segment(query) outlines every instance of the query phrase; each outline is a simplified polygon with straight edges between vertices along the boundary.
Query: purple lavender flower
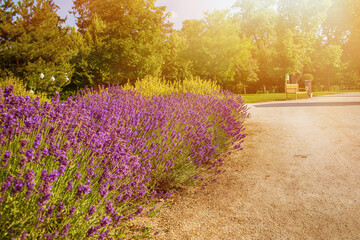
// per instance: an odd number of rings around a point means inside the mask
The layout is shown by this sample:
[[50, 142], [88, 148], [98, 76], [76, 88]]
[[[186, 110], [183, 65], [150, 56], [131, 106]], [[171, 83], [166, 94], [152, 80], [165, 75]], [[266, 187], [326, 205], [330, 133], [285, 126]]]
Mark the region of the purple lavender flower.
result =
[[48, 173], [46, 169], [43, 169], [41, 172], [41, 177], [39, 178], [45, 182], [49, 181], [48, 180]]
[[73, 179], [70, 179], [67, 185], [67, 189], [65, 190], [69, 191], [72, 191], [73, 187]]
[[93, 205], [89, 207], [88, 215], [91, 216], [97, 211], [96, 206]]
[[114, 208], [112, 203], [108, 203], [105, 208], [106, 209], [106, 213], [109, 215], [117, 214], [116, 213], [116, 212]]
[[96, 234], [98, 234], [100, 226], [95, 226], [97, 227], [90, 227], [90, 228], [87, 232], [87, 237], [91, 237], [95, 235]]
[[55, 207], [55, 205], [51, 206], [49, 206], [48, 212], [46, 214], [47, 217], [51, 217], [54, 211]]
[[113, 220], [113, 221], [116, 225], [120, 224], [121, 221], [123, 217], [123, 215], [116, 214], [112, 216]]
[[2, 185], [0, 192], [3, 193], [8, 190], [9, 190], [15, 180], [15, 178], [11, 175], [7, 177]]
[[59, 203], [58, 212], [61, 213], [63, 211], [64, 207], [64, 203], [62, 202]]
[[[52, 196], [51, 187], [61, 178], [68, 179], [64, 186], [58, 184], [54, 185], [59, 192], [64, 189], [71, 191], [76, 188], [75, 192], [65, 194], [75, 198], [68, 201], [79, 200], [86, 194], [90, 194], [91, 186], [99, 186], [99, 199], [93, 199], [95, 203], [105, 205], [106, 217], [93, 206], [89, 207], [85, 220], [90, 217], [101, 224], [87, 230], [87, 236], [99, 235], [99, 239], [106, 238], [106, 234], [100, 232], [101, 227], [111, 224], [118, 225], [123, 217], [116, 212], [114, 205], [141, 198], [147, 193], [146, 184], [157, 180], [152, 177], [158, 175], [165, 165], [167, 175], [172, 168], [176, 160], [192, 162], [199, 167], [223, 156], [220, 149], [229, 149], [232, 143], [238, 144], [244, 137], [242, 124], [246, 111], [241, 102], [235, 95], [225, 94], [222, 100], [210, 95], [187, 94], [164, 97], [156, 96], [149, 98], [130, 91], [125, 91], [118, 87], [111, 87], [100, 94], [92, 91], [64, 102], [59, 102], [58, 94], [51, 103], [40, 105], [38, 100], [31, 101], [30, 97], [25, 98], [12, 96], [8, 88], [7, 99], [0, 97], [3, 123], [6, 127], [1, 134], [7, 138], [0, 137], [0, 145], [4, 146], [19, 138], [18, 133], [22, 133], [28, 138], [37, 134], [35, 140], [30, 146], [27, 140], [20, 141], [19, 156], [25, 154], [24, 159], [14, 167], [27, 172], [24, 176], [8, 177], [1, 182], [1, 196], [8, 192], [28, 190], [26, 194], [16, 194], [28, 200], [36, 192], [36, 198], [33, 202], [38, 203], [39, 215], [40, 219], [53, 215]], [[41, 180], [35, 184], [35, 173], [25, 170], [30, 166], [39, 166], [43, 164], [45, 169], [36, 178]], [[62, 216], [65, 207], [62, 202], [57, 205], [58, 217], [66, 221]], [[65, 225], [59, 235], [67, 235], [71, 225]], [[151, 194], [151, 198], [156, 195], [167, 197], [168, 195], [163, 192]], [[78, 168], [75, 176], [70, 180], [73, 167]], [[135, 214], [141, 214], [143, 207], [139, 206]], [[218, 167], [223, 162], [215, 161], [214, 167]], [[70, 215], [74, 214], [77, 209], [71, 208]], [[4, 166], [5, 173], [9, 174], [7, 166]], [[48, 234], [44, 237], [57, 238]], [[132, 220], [132, 214], [125, 217]], [[168, 158], [172, 155], [177, 158]]]
[[38, 199], [37, 203], [40, 207], [45, 205], [48, 204], [49, 201], [51, 197], [52, 193], [53, 192], [47, 192], [43, 194], [43, 196]]
[[107, 185], [103, 186], [105, 185], [100, 185], [99, 191], [100, 195], [104, 198], [106, 197], [109, 191], [107, 187], [105, 186]]
[[44, 222], [44, 218], [42, 217], [40, 217], [36, 220], [38, 220], [38, 225], [41, 226], [42, 226], [43, 222]]
[[52, 170], [50, 174], [48, 176], [48, 180], [49, 182], [53, 182], [57, 181], [57, 180], [60, 175], [58, 171], [59, 170], [54, 169], [56, 170]]
[[84, 195], [88, 194], [91, 190], [90, 186], [88, 185], [90, 184], [85, 184], [83, 185], [79, 185], [78, 190], [76, 195], [78, 199], [79, 198], [82, 197]]
[[37, 211], [37, 214], [40, 215], [45, 211], [45, 208], [42, 206], [40, 206]]
[[98, 240], [99, 239], [100, 240], [104, 240], [106, 237], [109, 231], [108, 229], [107, 231], [100, 233]]
[[49, 152], [48, 148], [44, 148], [42, 153], [42, 157], [44, 158], [50, 155]]
[[59, 235], [59, 232], [57, 231], [55, 231], [52, 236], [52, 239], [56, 239]]
[[79, 172], [75, 174], [75, 179], [79, 180], [80, 178], [81, 180], [82, 174]]
[[109, 224], [111, 223], [111, 219], [108, 217], [104, 216], [100, 221], [100, 225], [101, 227], [105, 227]]
[[27, 162], [27, 158], [23, 157], [24, 158], [21, 158], [19, 165], [21, 169], [24, 169]]
[[26, 240], [27, 236], [27, 231], [24, 231], [22, 234], [20, 239], [22, 240]]
[[58, 172], [59, 176], [63, 175], [67, 167], [63, 165], [60, 165], [58, 169]]
[[5, 153], [2, 161], [4, 166], [6, 166], [8, 163], [11, 155], [11, 151], [9, 151], [5, 150]]
[[35, 183], [33, 182], [27, 182], [26, 185], [27, 183], [27, 187], [28, 189], [26, 193], [25, 199], [27, 200], [33, 195], [35, 187]]
[[6, 98], [10, 96], [14, 91], [14, 86], [12, 85], [10, 86], [5, 86], [4, 93], [4, 97]]
[[65, 224], [65, 225], [61, 231], [60, 235], [63, 237], [67, 236], [68, 234], [69, 228], [70, 230], [71, 225], [72, 224], [69, 223]]
[[141, 214], [144, 210], [146, 208], [141, 205], [139, 205], [138, 210], [134, 213], [137, 214]]
[[34, 150], [32, 149], [28, 149], [26, 152], [26, 156], [28, 160], [28, 162], [31, 162], [33, 160], [34, 156]]
[[69, 215], [71, 216], [75, 213], [76, 209], [76, 208], [74, 205], [70, 210]]
[[168, 160], [165, 165], [165, 167], [169, 167], [169, 168], [173, 166], [173, 163], [169, 160]]
[[92, 168], [87, 168], [87, 172], [89, 177], [92, 178], [92, 179], [96, 177], [95, 171], [94, 173], [95, 168], [91, 167]]
[[15, 194], [22, 191], [25, 184], [24, 183], [21, 179], [16, 179], [14, 185], [14, 190], [13, 190]]
[[39, 145], [40, 147], [41, 138], [41, 134], [37, 134], [35, 140], [33, 144], [33, 147], [34, 149], [38, 149]]

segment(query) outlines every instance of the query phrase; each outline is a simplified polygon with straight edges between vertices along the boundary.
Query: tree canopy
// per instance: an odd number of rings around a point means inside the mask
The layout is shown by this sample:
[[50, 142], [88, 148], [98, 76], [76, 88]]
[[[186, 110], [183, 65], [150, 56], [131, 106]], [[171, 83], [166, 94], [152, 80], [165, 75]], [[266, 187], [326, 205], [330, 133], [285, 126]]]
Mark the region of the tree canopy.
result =
[[88, 66], [79, 67], [86, 73], [91, 72], [89, 79], [89, 83], [100, 84], [126, 82], [127, 79], [141, 78], [147, 75], [159, 74], [163, 62], [164, 42], [170, 26], [165, 21], [168, 16], [165, 12], [165, 7], [155, 7], [155, 0], [75, 0], [73, 9], [77, 17], [77, 26], [85, 38], [85, 43], [89, 46], [90, 50], [84, 56]]
[[40, 0], [36, 1], [30, 0], [26, 0], [20, 1], [16, 4], [9, 0], [0, 2], [1, 16], [0, 27], [1, 40], [0, 53], [0, 74], [17, 76], [27, 82], [27, 86], [34, 90], [46, 91], [52, 93], [59, 90], [69, 82], [73, 71], [70, 61], [74, 55], [69, 44], [68, 28], [61, 25], [65, 22], [57, 14], [58, 6], [56, 6], [52, 0]]
[[76, 27], [65, 26], [64, 21], [57, 13], [58, 8], [53, 0], [20, 0], [16, 2], [9, 0], [0, 0], [0, 77], [15, 76], [23, 80], [27, 88], [52, 94], [56, 91], [113, 83], [123, 84], [147, 76], [162, 77], [171, 81], [181, 80], [193, 76], [216, 81], [226, 88], [236, 92], [265, 90], [282, 91], [284, 74], [313, 74], [315, 89], [322, 90], [346, 86], [350, 88], [360, 87], [360, 16], [360, 3], [356, 0], [301, 0], [297, 1], [279, 0], [237, 0], [232, 9], [221, 11], [206, 12], [202, 19], [184, 21], [182, 29], [176, 30], [169, 21], [170, 13], [163, 6], [156, 6], [156, 0], [74, 0], [72, 12], [76, 18]]

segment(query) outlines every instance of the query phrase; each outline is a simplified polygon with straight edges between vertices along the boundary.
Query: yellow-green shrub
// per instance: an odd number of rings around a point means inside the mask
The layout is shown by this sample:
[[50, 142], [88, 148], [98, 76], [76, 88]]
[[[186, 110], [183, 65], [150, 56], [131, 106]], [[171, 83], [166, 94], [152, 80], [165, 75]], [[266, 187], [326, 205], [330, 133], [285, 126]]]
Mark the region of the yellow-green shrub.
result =
[[140, 93], [148, 96], [159, 95], [168, 95], [170, 94], [178, 91], [178, 86], [177, 88], [176, 83], [172, 83], [168, 82], [165, 80], [160, 78], [148, 76], [140, 80], [139, 78], [136, 82], [134, 86], [133, 86], [128, 83], [122, 88], [125, 90], [134, 90]]
[[201, 78], [197, 77], [195, 78], [190, 78], [186, 79], [181, 83], [183, 84], [179, 84], [182, 88], [182, 92], [190, 92], [202, 94], [215, 93], [219, 93], [221, 89], [220, 85], [218, 85], [215, 81], [199, 79]]
[[8, 77], [4, 79], [0, 79], [0, 89], [3, 90], [4, 90], [5, 86], [9, 86], [13, 85], [14, 86], [14, 90], [13, 94], [16, 95], [25, 96], [27, 95], [31, 97], [31, 99], [33, 99], [37, 97], [41, 97], [40, 98], [39, 102], [42, 103], [46, 101], [51, 101], [47, 98], [46, 94], [40, 92], [34, 93], [26, 89], [26, 88], [22, 82], [17, 78], [12, 77]]
[[187, 93], [189, 92], [201, 94], [210, 94], [208, 93], [217, 94], [220, 92], [221, 87], [216, 82], [209, 80], [203, 80], [197, 77], [195, 78], [189, 78], [182, 81], [169, 82], [164, 79], [159, 78], [155, 77], [146, 77], [143, 79], [139, 79], [136, 81], [134, 86], [130, 85], [129, 83], [122, 87], [125, 90], [134, 90], [140, 93], [148, 96], [161, 95], [168, 95], [176, 92], [179, 93]]

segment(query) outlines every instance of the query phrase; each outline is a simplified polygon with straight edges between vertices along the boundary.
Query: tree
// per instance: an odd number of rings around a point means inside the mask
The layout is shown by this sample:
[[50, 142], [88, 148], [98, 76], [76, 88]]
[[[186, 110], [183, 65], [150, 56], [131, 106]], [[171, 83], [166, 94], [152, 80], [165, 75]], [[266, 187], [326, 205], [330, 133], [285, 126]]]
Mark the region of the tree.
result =
[[168, 37], [165, 45], [164, 62], [162, 69], [162, 77], [168, 80], [173, 81], [180, 80], [180, 81], [185, 79], [191, 77], [190, 67], [191, 63], [190, 60], [186, 59], [184, 52], [187, 47], [187, 42], [184, 36], [179, 34], [179, 32], [174, 30]]
[[[251, 81], [246, 80], [244, 74], [239, 75], [239, 81], [242, 82], [242, 85], [250, 87], [250, 91], [254, 92], [261, 87], [265, 88], [276, 84], [276, 81], [279, 77], [279, 73], [275, 70], [277, 66], [276, 58], [278, 53], [275, 47], [277, 36], [276, 28], [278, 23], [278, 14], [275, 12], [274, 7], [275, 1], [249, 0], [238, 0], [233, 7], [234, 12], [234, 20], [240, 30], [251, 40], [255, 47], [251, 51], [252, 55], [252, 59], [247, 66], [254, 68], [246, 75], [253, 76]], [[255, 70], [256, 75], [253, 74]]]
[[94, 86], [106, 83], [108, 79], [111, 79], [111, 72], [109, 62], [111, 62], [113, 56], [111, 46], [106, 40], [107, 36], [105, 23], [95, 15], [92, 20], [91, 24], [88, 26], [87, 31], [82, 34], [79, 32], [74, 32], [74, 43], [78, 51], [77, 55], [72, 60], [72, 62], [75, 66], [75, 72], [72, 81], [77, 87]]
[[319, 50], [315, 57], [316, 57], [315, 65], [316, 77], [319, 81], [319, 86], [324, 85], [329, 91], [332, 85], [343, 86], [345, 85], [349, 88], [360, 87], [359, 71], [360, 67], [358, 53], [360, 50], [359, 46], [360, 38], [360, 31], [358, 30], [360, 26], [360, 22], [358, 13], [360, 9], [358, 1], [346, 0], [332, 0], [332, 4], [327, 13], [327, 17], [325, 21], [322, 25], [321, 32], [322, 40], [317, 47]]
[[240, 66], [238, 66], [234, 69], [236, 70], [235, 81], [237, 84], [238, 91], [242, 90], [242, 91], [245, 95], [247, 92], [247, 88], [258, 81], [259, 66], [256, 60], [256, 59], [251, 57], [246, 60], [247, 61]]
[[88, 77], [87, 82], [94, 84], [121, 83], [125, 83], [128, 79], [132, 80], [143, 77], [147, 75], [159, 75], [163, 64], [163, 60], [164, 42], [166, 38], [166, 34], [170, 26], [165, 22], [168, 16], [165, 12], [165, 7], [155, 7], [155, 0], [75, 0], [73, 9], [76, 17], [79, 30], [83, 35], [89, 48], [86, 56], [81, 58], [87, 62], [82, 70]]
[[11, 70], [8, 68], [13, 68], [12, 64], [15, 63], [9, 59], [7, 53], [11, 50], [8, 42], [12, 40], [17, 35], [17, 31], [15, 30], [15, 26], [14, 21], [16, 14], [16, 10], [14, 4], [12, 0], [0, 0], [0, 77], [4, 77], [7, 75], [11, 75]]
[[342, 63], [341, 58], [343, 51], [342, 47], [339, 45], [335, 45], [325, 44], [321, 45], [317, 48], [318, 50], [314, 53], [313, 60], [314, 61], [313, 68], [313, 72], [315, 73], [316, 81], [314, 84], [326, 86], [326, 88], [329, 92], [331, 90], [331, 86], [336, 85], [341, 85], [341, 80], [337, 76], [343, 69], [345, 65]]
[[280, 57], [286, 65], [282, 66], [282, 70], [289, 73], [299, 73], [303, 69], [309, 67], [314, 64], [312, 57], [315, 53], [318, 39], [321, 38], [321, 27], [325, 20], [327, 15], [327, 12], [331, 5], [331, 0], [320, 0], [316, 1], [308, 0], [291, 1], [285, 0], [279, 0], [278, 4], [280, 16], [281, 16], [278, 28], [280, 40], [278, 49], [283, 49], [284, 45], [288, 47]]
[[[360, 13], [359, 15], [360, 9], [360, 2], [355, 0], [348, 0], [343, 4], [346, 4], [346, 8], [349, 20], [348, 31], [350, 34], [348, 37], [348, 41], [344, 45], [344, 55], [345, 61], [349, 61], [349, 66], [351, 70], [356, 71], [360, 76], [360, 58], [359, 54], [360, 50]], [[360, 83], [360, 79], [358, 79], [358, 83]]]
[[307, 56], [308, 57], [306, 49], [301, 47], [302, 43], [298, 40], [300, 36], [290, 29], [285, 27], [286, 26], [282, 26], [278, 28], [278, 38], [276, 44], [276, 50], [278, 53], [276, 61], [278, 63], [277, 68], [281, 74], [279, 75], [283, 76], [286, 74], [295, 74], [300, 72], [304, 67]]
[[11, 4], [11, 1], [6, 1], [4, 5], [12, 6], [7, 8], [3, 8], [8, 18], [1, 23], [1, 45], [0, 56], [2, 57], [1, 66], [6, 75], [13, 75], [25, 81], [28, 87], [37, 90], [53, 93], [56, 91], [60, 91], [62, 87], [69, 83], [73, 69], [69, 62], [73, 52], [68, 42], [67, 29], [60, 26], [65, 22], [56, 13], [58, 8], [52, 0], [24, 0], [15, 5]]
[[247, 60], [251, 57], [250, 51], [252, 46], [249, 40], [238, 31], [231, 17], [228, 16], [228, 11], [215, 11], [212, 13], [206, 13], [204, 20], [188, 20], [183, 23], [182, 33], [188, 41], [188, 47], [186, 50], [186, 56], [192, 63], [192, 71], [193, 75], [223, 83], [228, 83], [232, 85], [236, 85], [238, 84], [233, 82], [237, 68], [243, 67], [247, 64]]

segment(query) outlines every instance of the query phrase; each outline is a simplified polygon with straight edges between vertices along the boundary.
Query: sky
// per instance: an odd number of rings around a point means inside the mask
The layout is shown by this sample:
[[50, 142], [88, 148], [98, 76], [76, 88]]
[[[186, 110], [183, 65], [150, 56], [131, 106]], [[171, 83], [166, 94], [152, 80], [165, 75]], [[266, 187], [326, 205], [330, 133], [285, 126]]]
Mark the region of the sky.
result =
[[216, 10], [220, 10], [229, 9], [235, 4], [236, 0], [158, 0], [156, 3], [157, 6], [166, 6], [168, 11], [172, 11], [172, 16], [170, 19], [171, 22], [174, 22], [174, 26], [176, 29], [180, 29], [184, 20], [191, 19], [200, 19], [203, 17], [203, 13], [207, 11], [211, 12], [216, 9]]
[[[216, 9], [219, 10], [229, 9], [235, 4], [236, 0], [156, 0], [156, 6], [166, 6], [168, 11], [172, 12], [172, 16], [169, 20], [174, 23], [174, 29], [181, 29], [183, 21], [189, 19], [200, 19], [203, 17], [203, 13], [207, 11], [211, 12]], [[67, 20], [66, 24], [73, 26], [75, 25], [75, 20], [72, 14], [69, 14], [68, 11], [71, 10], [73, 0], [53, 0], [60, 8], [58, 14], [62, 17], [67, 16]]]

